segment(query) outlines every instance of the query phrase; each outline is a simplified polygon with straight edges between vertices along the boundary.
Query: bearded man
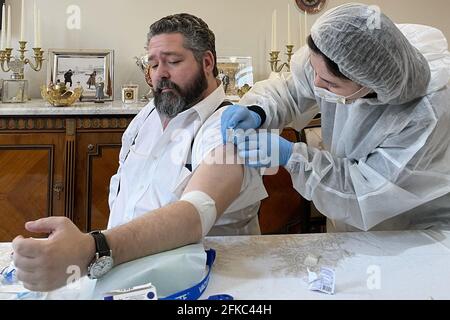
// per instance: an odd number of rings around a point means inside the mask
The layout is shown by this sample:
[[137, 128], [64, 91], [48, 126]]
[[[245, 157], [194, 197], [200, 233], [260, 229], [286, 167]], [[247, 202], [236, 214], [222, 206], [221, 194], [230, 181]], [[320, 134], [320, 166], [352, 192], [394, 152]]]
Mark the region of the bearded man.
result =
[[260, 234], [257, 214], [261, 200], [267, 196], [260, 176], [255, 169], [246, 168], [238, 161], [221, 162], [220, 159], [237, 159], [234, 144], [222, 145], [220, 126], [221, 113], [227, 108], [224, 104], [225, 95], [222, 85], [217, 79], [215, 40], [214, 34], [203, 20], [188, 14], [177, 14], [163, 18], [151, 25], [148, 37], [148, 50], [151, 80], [154, 98], [133, 120], [123, 135], [118, 172], [111, 179], [109, 199], [110, 211], [108, 230], [83, 233], [68, 218], [52, 217], [26, 223], [28, 231], [50, 233], [48, 240], [44, 241], [19, 236], [13, 241], [14, 257], [18, 277], [27, 289], [35, 291], [50, 291], [66, 284], [68, 266], [76, 265], [91, 278], [100, 278], [116, 265], [145, 256], [198, 242], [206, 235], [231, 235]]

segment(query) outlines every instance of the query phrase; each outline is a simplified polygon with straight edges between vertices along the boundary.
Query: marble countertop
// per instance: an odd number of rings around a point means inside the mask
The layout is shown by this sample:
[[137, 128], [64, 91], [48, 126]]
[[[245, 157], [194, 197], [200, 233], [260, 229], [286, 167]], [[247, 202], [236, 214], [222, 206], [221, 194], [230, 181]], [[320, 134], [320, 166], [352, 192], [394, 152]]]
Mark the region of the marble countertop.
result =
[[25, 115], [42, 116], [65, 115], [133, 115], [138, 113], [147, 103], [145, 102], [139, 102], [135, 104], [123, 104], [122, 101], [107, 101], [103, 103], [83, 102], [76, 103], [68, 107], [55, 107], [44, 101], [37, 99], [21, 104], [0, 103], [0, 116], [20, 116]]

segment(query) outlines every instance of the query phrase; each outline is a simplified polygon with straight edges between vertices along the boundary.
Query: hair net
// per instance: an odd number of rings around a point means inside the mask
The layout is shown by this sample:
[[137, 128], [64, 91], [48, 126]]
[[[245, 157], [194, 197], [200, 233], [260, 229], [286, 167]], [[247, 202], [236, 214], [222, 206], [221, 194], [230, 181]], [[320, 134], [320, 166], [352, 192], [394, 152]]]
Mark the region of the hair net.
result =
[[388, 17], [381, 13], [378, 7], [353, 3], [340, 6], [327, 12], [316, 21], [311, 31], [311, 35], [316, 45], [324, 54], [338, 65], [341, 72], [352, 81], [372, 89], [378, 94], [378, 98], [382, 103], [401, 104], [425, 95], [430, 77], [430, 72], [428, 64], [423, 55], [411, 45], [409, 41]]

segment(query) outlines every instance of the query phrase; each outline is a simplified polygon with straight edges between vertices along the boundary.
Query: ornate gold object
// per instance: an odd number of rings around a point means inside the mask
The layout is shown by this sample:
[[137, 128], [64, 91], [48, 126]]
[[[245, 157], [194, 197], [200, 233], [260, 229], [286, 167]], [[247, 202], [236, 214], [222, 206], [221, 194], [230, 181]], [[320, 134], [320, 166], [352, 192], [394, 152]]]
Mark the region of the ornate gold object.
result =
[[151, 71], [150, 66], [148, 60], [148, 56], [149, 55], [145, 54], [139, 57], [134, 57], [136, 64], [140, 69], [144, 75], [146, 83], [150, 86], [149, 90], [147, 94], [141, 97], [141, 101], [149, 101], [152, 97], [153, 99], [153, 90], [151, 89], [153, 86], [151, 81], [150, 72]]
[[43, 56], [44, 51], [39, 48], [33, 48], [34, 54], [34, 61], [31, 60], [25, 57], [26, 47], [27, 41], [19, 41], [20, 50], [17, 50], [21, 53], [19, 57], [15, 56], [14, 58], [12, 55], [13, 48], [7, 48], [3, 50], [0, 50], [0, 65], [3, 72], [13, 72], [12, 79], [16, 80], [20, 80], [24, 79], [24, 71], [25, 65], [29, 64], [31, 68], [35, 71], [40, 71], [42, 67], [44, 61]]
[[2, 103], [23, 103], [28, 101], [28, 81], [24, 79], [24, 69], [27, 64], [35, 71], [41, 71], [44, 59], [43, 56], [44, 51], [39, 48], [33, 48], [34, 54], [34, 59], [33, 61], [25, 57], [26, 47], [27, 41], [19, 41], [19, 56], [13, 54], [13, 48], [5, 48], [4, 50], [0, 50], [0, 66], [2, 71], [6, 73], [13, 72], [9, 79], [3, 81], [3, 88]]
[[73, 90], [68, 90], [64, 83], [59, 83], [57, 84], [51, 84], [48, 86], [41, 86], [41, 94], [44, 99], [54, 106], [60, 107], [67, 106], [72, 104], [79, 99], [83, 91], [83, 87], [78, 87]]
[[244, 84], [244, 86], [242, 86], [242, 87], [238, 89], [237, 93], [240, 98], [242, 98], [251, 88], [252, 87], [248, 84]]
[[270, 60], [269, 60], [271, 67], [272, 72], [277, 72], [277, 73], [282, 71], [285, 66], [288, 72], [290, 72], [290, 64], [293, 53], [293, 50], [294, 46], [292, 45], [286, 45], [287, 50], [286, 55], [288, 56], [287, 61], [280, 65], [278, 65], [281, 60], [279, 60], [279, 56], [280, 52], [278, 51], [273, 51], [269, 52], [270, 56]]

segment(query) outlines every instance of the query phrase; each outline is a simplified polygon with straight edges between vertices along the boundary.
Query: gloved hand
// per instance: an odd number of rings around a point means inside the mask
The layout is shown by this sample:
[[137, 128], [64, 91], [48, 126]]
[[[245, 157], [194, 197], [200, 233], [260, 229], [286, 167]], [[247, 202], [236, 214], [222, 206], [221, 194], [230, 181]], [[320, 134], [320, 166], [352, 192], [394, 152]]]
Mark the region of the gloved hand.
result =
[[293, 143], [275, 134], [265, 131], [255, 133], [248, 135], [242, 135], [234, 137], [234, 142], [237, 146], [240, 157], [244, 159], [247, 166], [254, 168], [258, 168], [263, 167], [268, 168], [281, 166], [285, 166], [292, 154], [293, 147]]
[[225, 110], [222, 115], [221, 120], [221, 129], [223, 140], [223, 144], [226, 144], [227, 140], [227, 129], [241, 129], [245, 130], [250, 129], [256, 129], [260, 127], [261, 123], [261, 117], [255, 112], [251, 111], [246, 107], [238, 105], [232, 105]]

